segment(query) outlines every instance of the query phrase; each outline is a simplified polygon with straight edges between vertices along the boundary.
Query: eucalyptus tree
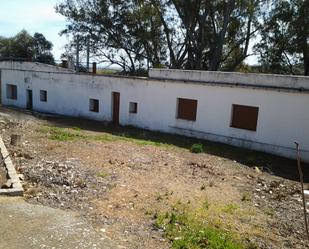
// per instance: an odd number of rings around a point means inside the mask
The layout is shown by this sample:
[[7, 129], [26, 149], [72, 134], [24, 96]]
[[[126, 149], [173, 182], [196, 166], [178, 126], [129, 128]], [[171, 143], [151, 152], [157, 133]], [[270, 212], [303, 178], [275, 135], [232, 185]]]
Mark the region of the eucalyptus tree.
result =
[[56, 11], [67, 18], [68, 24], [62, 34], [81, 37], [81, 45], [85, 46], [90, 41], [93, 54], [101, 58], [103, 62], [107, 62], [118, 65], [126, 72], [133, 74], [138, 68], [165, 66], [175, 68], [210, 70], [235, 70], [244, 60], [248, 55], [249, 43], [259, 29], [258, 17], [262, 0], [216, 0], [212, 1], [200, 0], [65, 0], [56, 6]]
[[271, 1], [265, 12], [263, 19], [264, 27], [260, 33], [261, 37], [260, 42], [255, 46], [255, 50], [259, 53], [260, 62], [262, 67], [262, 71], [266, 72], [286, 74], [300, 74], [309, 75], [309, 1], [299, 0], [285, 0], [281, 1]]

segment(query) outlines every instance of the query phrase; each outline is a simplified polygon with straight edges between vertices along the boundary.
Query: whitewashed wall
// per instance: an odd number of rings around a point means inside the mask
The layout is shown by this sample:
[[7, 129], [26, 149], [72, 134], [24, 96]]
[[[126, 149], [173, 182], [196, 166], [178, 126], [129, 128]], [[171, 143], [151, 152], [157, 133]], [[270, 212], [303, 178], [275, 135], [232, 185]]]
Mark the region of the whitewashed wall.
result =
[[12, 61], [0, 61], [0, 69], [10, 69], [21, 70], [25, 71], [26, 70], [33, 71], [52, 72], [64, 72], [71, 73], [74, 71], [73, 70], [65, 68], [36, 62], [13, 61]]
[[300, 89], [309, 89], [308, 77], [304, 76], [279, 75], [267, 74], [240, 73], [236, 72], [229, 72], [207, 71], [178, 70], [176, 69], [151, 69], [149, 75], [152, 79], [170, 79], [186, 81], [191, 82], [208, 82], [222, 84], [240, 84], [252, 86], [268, 86], [284, 88], [284, 87], [288, 88], [291, 87]]
[[[26, 108], [26, 89], [33, 89], [33, 108], [38, 111], [83, 117], [98, 120], [110, 121], [112, 117], [112, 92], [120, 92], [120, 124], [125, 125], [131, 125], [148, 129], [197, 137], [272, 153], [291, 158], [295, 158], [294, 141], [298, 141], [302, 148], [302, 158], [309, 162], [309, 92], [283, 91], [260, 88], [251, 88], [213, 84], [188, 83], [177, 81], [146, 79], [104, 76], [93, 76], [58, 73], [49, 73], [28, 71], [8, 70], [2, 69], [2, 101], [4, 105], [13, 105], [22, 108]], [[255, 106], [259, 107], [259, 113], [257, 131], [249, 131], [230, 127], [232, 104]], [[197, 118], [195, 122], [176, 119], [177, 105], [177, 98], [190, 98], [198, 100]], [[18, 88], [18, 100], [8, 100], [6, 94], [6, 84], [16, 84]], [[100, 99], [100, 113], [94, 113], [89, 111], [89, 98]], [[129, 102], [138, 102], [138, 114], [129, 114]], [[47, 102], [40, 102], [40, 90], [47, 90]], [[31, 79], [26, 83], [25, 78]]]

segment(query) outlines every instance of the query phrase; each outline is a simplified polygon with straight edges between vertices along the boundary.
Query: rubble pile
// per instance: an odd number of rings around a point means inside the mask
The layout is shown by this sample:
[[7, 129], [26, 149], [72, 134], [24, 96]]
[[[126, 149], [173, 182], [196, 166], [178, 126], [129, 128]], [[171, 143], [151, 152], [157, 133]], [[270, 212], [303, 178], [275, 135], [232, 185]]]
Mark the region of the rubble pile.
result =
[[85, 201], [86, 199], [90, 200], [94, 198], [97, 198], [105, 192], [106, 188], [104, 185], [103, 179], [96, 177], [94, 173], [88, 170], [84, 170], [79, 160], [74, 159], [63, 161], [49, 161], [41, 159], [37, 164], [23, 164], [20, 169], [24, 176], [27, 183], [25, 187], [26, 191], [25, 194], [28, 199], [32, 201], [36, 201], [42, 204], [57, 207], [69, 209], [92, 209], [90, 202]]
[[258, 196], [266, 196], [270, 199], [276, 200], [279, 201], [283, 201], [292, 197], [295, 197], [300, 198], [300, 194], [301, 194], [299, 186], [294, 183], [287, 184], [289, 183], [282, 181], [284, 180], [271, 180], [271, 181], [260, 178], [257, 179], [257, 184], [256, 193], [259, 193]]
[[[287, 247], [294, 248], [295, 245], [291, 242], [291, 237], [297, 237], [301, 241], [305, 241], [304, 234], [304, 229], [302, 211], [302, 200], [300, 188], [299, 183], [280, 180], [272, 180], [264, 178], [258, 178], [257, 183], [254, 194], [254, 198], [255, 206], [262, 209], [268, 215], [273, 218], [274, 222], [270, 224], [271, 228], [276, 228], [280, 236], [284, 237], [285, 243]], [[299, 221], [301, 222], [294, 222]]]
[[30, 180], [46, 187], [50, 187], [61, 186], [66, 189], [70, 188], [71, 189], [81, 189], [86, 187], [86, 183], [85, 178], [87, 177], [84, 172], [77, 168], [77, 163], [73, 161], [57, 162], [59, 161], [48, 161], [42, 160], [36, 165], [31, 167], [30, 165], [22, 169], [25, 176]]

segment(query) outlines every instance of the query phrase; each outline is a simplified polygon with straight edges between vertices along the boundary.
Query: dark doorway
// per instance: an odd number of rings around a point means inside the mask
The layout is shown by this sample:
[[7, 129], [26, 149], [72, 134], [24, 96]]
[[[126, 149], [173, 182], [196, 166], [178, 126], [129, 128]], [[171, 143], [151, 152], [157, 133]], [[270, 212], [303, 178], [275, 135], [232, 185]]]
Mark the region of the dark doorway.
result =
[[26, 93], [27, 99], [27, 108], [28, 110], [32, 110], [33, 108], [33, 101], [32, 90], [28, 90], [27, 88], [26, 92], [27, 90], [27, 95]]
[[119, 117], [120, 101], [120, 93], [118, 92], [114, 92], [112, 93], [113, 105], [113, 122], [115, 125], [119, 125]]

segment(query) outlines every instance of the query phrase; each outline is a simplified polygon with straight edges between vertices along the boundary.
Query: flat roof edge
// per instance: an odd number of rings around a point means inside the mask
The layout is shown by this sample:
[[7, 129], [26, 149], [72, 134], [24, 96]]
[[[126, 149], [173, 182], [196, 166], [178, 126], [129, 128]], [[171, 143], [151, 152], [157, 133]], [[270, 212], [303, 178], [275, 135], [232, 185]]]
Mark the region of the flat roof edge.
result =
[[282, 77], [301, 78], [309, 81], [309, 76], [301, 75], [292, 75], [276, 74], [258, 73], [254, 73], [248, 72], [250, 73], [240, 72], [235, 72], [217, 71], [197, 70], [176, 69], [159, 68], [151, 68], [150, 67], [149, 72], [153, 71], [174, 72], [180, 73], [178, 72], [193, 73], [212, 74], [231, 75], [249, 76], [253, 76], [272, 77]]
[[81, 73], [67, 72], [48, 72], [44, 71], [24, 70], [20, 69], [0, 68], [0, 70], [15, 71], [26, 72], [41, 73], [51, 75], [49, 74], [60, 75], [71, 75], [85, 77], [101, 77], [119, 79], [138, 80], [151, 81], [151, 80], [160, 82], [169, 83], [175, 83], [195, 85], [215, 86], [224, 87], [232, 87], [245, 88], [278, 91], [300, 93], [304, 93], [309, 94], [309, 81], [307, 87], [304, 87], [296, 85], [289, 86], [281, 85], [259, 84], [254, 84], [240, 83], [236, 82], [234, 83], [221, 81], [215, 80], [217, 81], [207, 81], [205, 80], [201, 81], [192, 79], [188, 80], [177, 79], [149, 77], [124, 76], [118, 75], [98, 75]]
[[309, 89], [309, 77], [307, 76], [282, 75], [268, 74], [244, 73], [236, 72], [203, 71], [188, 70], [170, 69], [158, 69], [154, 68], [149, 70], [149, 76], [151, 79], [166, 80], [180, 80], [194, 82], [211, 82], [215, 83], [238, 84], [242, 84], [258, 86], [276, 87], [304, 89]]

